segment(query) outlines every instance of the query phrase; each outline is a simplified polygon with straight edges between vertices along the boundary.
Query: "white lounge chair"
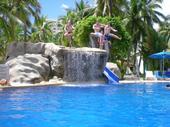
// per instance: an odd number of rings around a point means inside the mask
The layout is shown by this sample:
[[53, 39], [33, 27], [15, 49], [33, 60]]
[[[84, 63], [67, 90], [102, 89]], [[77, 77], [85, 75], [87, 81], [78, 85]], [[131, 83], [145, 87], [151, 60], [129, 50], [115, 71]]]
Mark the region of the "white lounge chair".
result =
[[148, 80], [157, 80], [156, 75], [155, 77], [152, 71], [145, 71], [145, 79]]

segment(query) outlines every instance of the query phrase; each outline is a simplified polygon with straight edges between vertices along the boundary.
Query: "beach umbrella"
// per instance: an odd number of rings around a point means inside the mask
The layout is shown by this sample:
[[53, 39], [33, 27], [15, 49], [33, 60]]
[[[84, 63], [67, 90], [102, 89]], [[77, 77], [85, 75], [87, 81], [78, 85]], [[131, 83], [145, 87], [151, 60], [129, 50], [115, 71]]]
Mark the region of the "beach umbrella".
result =
[[162, 60], [162, 71], [164, 75], [164, 59], [170, 59], [170, 52], [168, 52], [162, 51], [164, 52], [155, 53], [149, 56], [149, 57], [154, 59], [158, 59]]
[[162, 51], [164, 52], [155, 53], [149, 56], [150, 58], [157, 59], [170, 59], [170, 52], [166, 52]]

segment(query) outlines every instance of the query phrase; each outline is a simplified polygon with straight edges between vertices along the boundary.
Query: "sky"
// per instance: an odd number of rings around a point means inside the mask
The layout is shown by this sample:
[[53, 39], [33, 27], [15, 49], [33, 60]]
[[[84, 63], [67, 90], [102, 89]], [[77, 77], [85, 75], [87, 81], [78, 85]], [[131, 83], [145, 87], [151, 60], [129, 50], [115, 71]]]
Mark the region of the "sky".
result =
[[[46, 17], [49, 19], [54, 19], [54, 20], [58, 18], [58, 17], [66, 14], [66, 10], [65, 12], [64, 8], [74, 8], [75, 0], [39, 0], [39, 1], [41, 5], [42, 10], [41, 11], [42, 15], [48, 16]], [[170, 16], [170, 0], [164, 0], [162, 4], [162, 8], [161, 12], [166, 15], [168, 15], [169, 14]], [[93, 1], [95, 0], [85, 0], [89, 2], [89, 4], [93, 4]], [[79, 1], [81, 0], [76, 0]]]
[[[65, 8], [69, 8], [67, 7], [72, 8], [74, 8], [75, 7], [75, 0], [39, 0], [39, 1], [41, 5], [41, 13], [46, 16], [47, 16], [48, 19], [57, 19], [57, 17], [62, 16], [67, 13], [66, 12], [64, 9]], [[93, 0], [85, 0], [87, 1], [91, 4], [92, 2]], [[76, 0], [76, 1], [80, 1], [81, 0]], [[88, 1], [92, 1], [90, 2]]]

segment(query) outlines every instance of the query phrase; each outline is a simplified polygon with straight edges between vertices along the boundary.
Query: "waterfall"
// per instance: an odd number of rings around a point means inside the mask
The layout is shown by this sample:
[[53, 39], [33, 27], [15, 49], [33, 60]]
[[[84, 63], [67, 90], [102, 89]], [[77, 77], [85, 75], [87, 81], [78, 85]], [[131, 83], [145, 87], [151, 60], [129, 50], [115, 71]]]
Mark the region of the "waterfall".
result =
[[67, 50], [66, 50], [64, 54], [64, 80], [71, 82], [80, 81], [96, 81], [102, 79], [103, 75], [102, 77], [103, 68], [105, 67], [107, 58], [107, 54], [106, 51], [94, 48], [78, 48], [74, 49], [75, 48]]
[[4, 64], [0, 64], [0, 80], [3, 79], [9, 80], [9, 69], [8, 65]]

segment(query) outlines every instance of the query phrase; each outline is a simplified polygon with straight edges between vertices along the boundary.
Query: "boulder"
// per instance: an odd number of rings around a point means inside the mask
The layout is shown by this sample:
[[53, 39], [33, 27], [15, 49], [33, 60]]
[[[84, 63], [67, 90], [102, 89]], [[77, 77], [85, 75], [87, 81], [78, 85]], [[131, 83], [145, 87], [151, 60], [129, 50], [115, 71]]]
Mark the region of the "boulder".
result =
[[8, 46], [7, 49], [7, 54], [6, 52], [7, 59], [15, 58], [16, 57], [20, 55], [24, 55], [25, 53], [25, 43], [24, 42], [16, 43], [18, 42], [14, 42]]
[[44, 54], [45, 50], [45, 45], [47, 44], [40, 42], [37, 43], [25, 42], [25, 53], [30, 54]]
[[107, 58], [107, 52], [104, 50], [99, 49], [95, 48], [67, 48], [63, 46], [56, 45], [53, 43], [43, 43], [41, 42], [37, 43], [23, 42], [19, 42], [17, 43], [13, 43], [9, 45], [7, 54], [8, 58], [6, 63], [9, 67], [10, 82], [29, 83], [37, 83], [48, 80], [50, 78], [48, 77], [56, 76], [55, 80], [59, 79], [70, 82], [93, 81], [97, 81], [101, 79], [103, 79], [103, 70], [106, 64]]
[[109, 69], [113, 71], [118, 77], [121, 77], [121, 73], [118, 66], [117, 65], [117, 64], [111, 62], [107, 62], [106, 65]]
[[44, 57], [40, 54], [26, 54], [24, 55], [20, 55], [17, 57], [9, 60], [5, 63], [9, 66], [10, 82], [28, 83], [38, 83], [42, 81], [48, 80], [48, 77], [50, 73], [50, 69], [49, 62], [48, 58]]
[[59, 78], [63, 78], [64, 74], [64, 51], [65, 47], [63, 46], [56, 45], [52, 43], [47, 43], [45, 46], [45, 51], [44, 53], [45, 55], [50, 57], [50, 64], [52, 72], [52, 75], [57, 76]]
[[39, 43], [23, 42], [14, 42], [8, 46], [7, 51], [7, 55], [6, 53], [7, 59], [9, 59], [14, 58], [20, 55], [23, 55], [27, 53], [28, 54], [44, 54], [45, 47], [45, 43], [39, 42]]

